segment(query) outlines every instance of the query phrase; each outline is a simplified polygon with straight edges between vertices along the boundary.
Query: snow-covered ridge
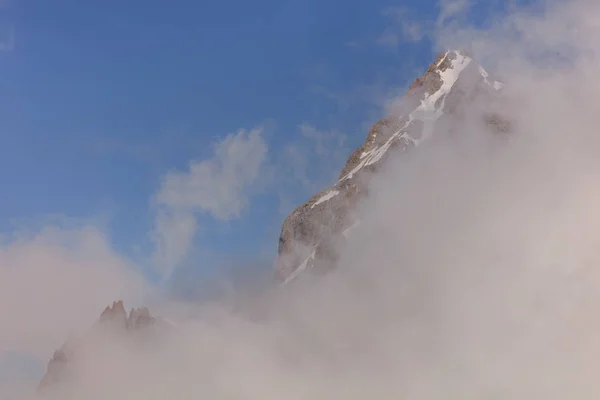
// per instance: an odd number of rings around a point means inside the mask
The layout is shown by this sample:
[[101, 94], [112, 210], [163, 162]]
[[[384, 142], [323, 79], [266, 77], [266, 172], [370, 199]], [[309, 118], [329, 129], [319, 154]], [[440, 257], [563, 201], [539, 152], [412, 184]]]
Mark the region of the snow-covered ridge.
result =
[[313, 208], [318, 205], [331, 199], [340, 193], [339, 192], [338, 190], [328, 190], [327, 193], [320, 198], [313, 204], [312, 203], [311, 208]]
[[[446, 97], [459, 79], [461, 74], [470, 63], [476, 63], [469, 57], [464, 55], [458, 51], [447, 51], [443, 57], [437, 62], [436, 67], [442, 66], [447, 59], [451, 58], [450, 65], [447, 69], [436, 71], [442, 83], [439, 89], [432, 93], [426, 92], [420, 103], [407, 117], [406, 122], [390, 136], [386, 142], [368, 151], [363, 152], [360, 156], [361, 162], [340, 180], [341, 181], [352, 178], [354, 175], [365, 167], [379, 162], [386, 153], [394, 141], [401, 139], [405, 141], [405, 146], [410, 143], [417, 145], [430, 137], [433, 132], [436, 121], [443, 115]], [[412, 137], [408, 134], [408, 129], [414, 121], [421, 121], [424, 123], [422, 131], [418, 138]], [[497, 81], [490, 83], [488, 79], [489, 75], [482, 66], [477, 67], [485, 83], [497, 90], [502, 88], [503, 84]]]
[[290, 282], [296, 278], [299, 274], [306, 270], [311, 268], [316, 254], [316, 250], [313, 250], [311, 254], [281, 283], [284, 285]]
[[[495, 92], [502, 89], [503, 84], [492, 80], [486, 70], [468, 55], [459, 51], [445, 51], [410, 88], [406, 98], [413, 108], [398, 116], [384, 118], [374, 125], [363, 145], [352, 154], [343, 170], [343, 174], [333, 186], [317, 195], [306, 203], [296, 208], [284, 222], [280, 239], [280, 247], [277, 270], [280, 275], [279, 282], [285, 284], [296, 278], [299, 274], [320, 264], [323, 256], [331, 251], [331, 242], [337, 242], [337, 234], [343, 241], [351, 236], [359, 222], [351, 216], [351, 209], [355, 203], [353, 199], [365, 192], [361, 188], [364, 182], [352, 179], [368, 167], [376, 165], [382, 161], [391, 147], [397, 148], [400, 152], [408, 147], [415, 147], [428, 140], [434, 135], [437, 126], [443, 122], [438, 122], [445, 113], [454, 113], [461, 102], [470, 102], [471, 96], [481, 92]], [[306, 251], [296, 252], [297, 244]]]

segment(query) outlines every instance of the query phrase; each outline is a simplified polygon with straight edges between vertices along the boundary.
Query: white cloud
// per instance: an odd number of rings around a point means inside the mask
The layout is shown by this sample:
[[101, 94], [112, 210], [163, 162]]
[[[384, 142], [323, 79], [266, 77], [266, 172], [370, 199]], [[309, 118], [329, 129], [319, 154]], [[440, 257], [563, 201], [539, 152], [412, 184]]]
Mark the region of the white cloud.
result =
[[[412, 42], [418, 42], [426, 38], [436, 41], [440, 35], [440, 31], [448, 29], [450, 24], [454, 30], [457, 21], [466, 23], [466, 18], [470, 9], [474, 6], [474, 0], [438, 0], [437, 5], [439, 12], [435, 21], [423, 18], [417, 18], [409, 7], [403, 6], [390, 7], [383, 10], [382, 15], [392, 22], [392, 25], [385, 28], [383, 32], [377, 39], [377, 44], [386, 47], [394, 49], [403, 43]], [[488, 0], [489, 5], [497, 1], [495, 0]]]
[[20, 352], [38, 357], [45, 363], [54, 351], [75, 331], [89, 326], [110, 302], [123, 298], [136, 305], [140, 302], [145, 290], [144, 280], [131, 264], [113, 251], [102, 233], [92, 226], [85, 226], [65, 231], [54, 227], [47, 227], [37, 233], [5, 240], [0, 246], [0, 330], [0, 355], [8, 351]]
[[389, 30], [384, 33], [378, 37], [377, 42], [378, 44], [386, 47], [395, 48], [402, 42], [402, 38], [400, 34], [394, 31]]
[[403, 42], [418, 42], [424, 38], [428, 29], [426, 21], [416, 20], [411, 14], [407, 7], [389, 7], [382, 12], [383, 16], [392, 20], [393, 26], [386, 29], [377, 39], [378, 44], [386, 47], [395, 48]]
[[465, 14], [473, 5], [473, 0], [439, 0], [438, 5], [440, 11], [439, 12], [437, 22], [438, 25], [443, 25], [448, 22], [448, 20], [458, 17]]
[[259, 178], [261, 169], [266, 160], [268, 148], [263, 138], [261, 129], [257, 128], [249, 132], [241, 130], [234, 134], [230, 134], [215, 145], [213, 157], [207, 160], [189, 162], [189, 171], [168, 173], [164, 178], [162, 186], [157, 196], [158, 204], [173, 208], [181, 208], [201, 212], [207, 212], [217, 219], [222, 220], [227, 220], [238, 217], [247, 203], [247, 191]]
[[179, 262], [184, 259], [192, 244], [198, 225], [196, 217], [193, 213], [186, 211], [171, 211], [160, 209], [156, 217], [153, 235], [153, 239], [156, 246], [156, 262], [163, 267], [163, 272], [168, 275]]
[[331, 158], [333, 153], [335, 159], [335, 154], [339, 149], [343, 149], [346, 144], [347, 138], [344, 134], [335, 130], [326, 131], [317, 129], [315, 126], [307, 123], [299, 124], [300, 135], [307, 140], [308, 144], [319, 158], [322, 158], [326, 157]]
[[260, 180], [262, 171], [267, 161], [268, 147], [263, 137], [261, 128], [256, 128], [250, 131], [242, 130], [228, 135], [216, 144], [211, 159], [190, 162], [188, 170], [171, 172], [164, 176], [161, 187], [156, 196], [156, 203], [159, 207], [154, 234], [156, 245], [156, 258], [163, 272], [168, 273], [185, 257], [189, 250], [198, 225], [195, 219], [200, 215], [208, 215], [223, 222], [239, 217], [248, 203], [248, 197], [253, 194], [253, 190]]

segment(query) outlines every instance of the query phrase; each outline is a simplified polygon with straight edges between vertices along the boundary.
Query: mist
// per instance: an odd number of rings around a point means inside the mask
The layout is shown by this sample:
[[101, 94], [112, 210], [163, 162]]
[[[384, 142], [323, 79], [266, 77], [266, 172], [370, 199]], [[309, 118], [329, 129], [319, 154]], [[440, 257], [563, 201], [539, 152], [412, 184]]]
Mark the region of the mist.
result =
[[[52, 399], [131, 400], [177, 398], [234, 399], [364, 399], [368, 398], [431, 399], [500, 398], [523, 399], [596, 399], [600, 393], [600, 311], [600, 134], [600, 114], [595, 106], [600, 103], [600, 2], [575, 0], [566, 2], [547, 1], [535, 10], [516, 9], [495, 18], [487, 28], [458, 28], [450, 20], [432, 34], [439, 47], [469, 47], [475, 58], [506, 83], [499, 103], [469, 108], [458, 129], [442, 133], [413, 151], [392, 158], [370, 183], [369, 195], [356, 210], [361, 222], [342, 251], [338, 269], [321, 277], [304, 276], [288, 286], [244, 294], [247, 298], [195, 306], [162, 300], [151, 312], [171, 318], [174, 326], [148, 341], [111, 331], [94, 332], [81, 342], [73, 382], [46, 395]], [[18, 346], [22, 349], [39, 346], [46, 330], [58, 341], [54, 320], [42, 317], [50, 310], [18, 307], [6, 310], [15, 316], [26, 313], [36, 324], [20, 324], [16, 316], [10, 332], [0, 336], [3, 349], [34, 328], [38, 334]], [[507, 135], [491, 134], [480, 121], [490, 106], [512, 123]], [[2, 383], [1, 396], [21, 392], [23, 400], [37, 398], [21, 391], [21, 383]], [[119, 267], [105, 282], [107, 286], [131, 278], [129, 269]], [[78, 300], [56, 313], [77, 314]], [[31, 290], [29, 300], [42, 304], [42, 292]], [[121, 284], [118, 292], [138, 288]], [[7, 274], [1, 285], [17, 275]]]

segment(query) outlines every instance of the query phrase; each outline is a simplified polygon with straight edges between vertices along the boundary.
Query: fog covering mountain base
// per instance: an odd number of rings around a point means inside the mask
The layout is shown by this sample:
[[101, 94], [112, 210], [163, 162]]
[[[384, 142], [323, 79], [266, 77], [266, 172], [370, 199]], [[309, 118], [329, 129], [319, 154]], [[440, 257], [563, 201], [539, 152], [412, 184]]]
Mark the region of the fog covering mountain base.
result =
[[599, 52], [600, 48], [600, 4], [594, 1], [575, 0], [567, 2], [546, 1], [542, 13], [517, 11], [498, 20], [486, 31], [449, 27], [439, 32], [442, 46], [473, 41], [473, 52], [484, 65], [490, 64], [505, 84], [495, 110], [512, 122], [509, 136], [484, 134], [480, 121], [487, 104], [467, 109], [458, 128], [430, 139], [414, 150], [388, 160], [369, 183], [369, 192], [355, 208], [361, 222], [338, 256], [339, 267], [319, 278], [309, 275], [253, 301], [250, 309], [233, 312], [229, 303], [202, 307], [194, 318], [180, 321], [151, 346], [133, 346], [115, 331], [108, 340], [91, 341], [75, 380], [55, 394], [58, 399], [159, 399], [170, 398], [247, 399], [361, 399], [370, 398], [431, 399], [500, 398], [523, 399], [596, 399], [600, 393], [600, 262], [600, 112]]

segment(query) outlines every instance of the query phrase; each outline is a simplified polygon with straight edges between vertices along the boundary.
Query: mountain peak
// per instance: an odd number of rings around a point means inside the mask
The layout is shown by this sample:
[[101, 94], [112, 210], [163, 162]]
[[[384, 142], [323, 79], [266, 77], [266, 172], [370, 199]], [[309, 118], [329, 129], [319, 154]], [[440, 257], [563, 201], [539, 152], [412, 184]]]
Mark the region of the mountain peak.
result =
[[119, 300], [120, 301], [113, 302], [112, 305], [107, 306], [101, 314], [99, 320], [101, 322], [112, 320], [127, 320], [127, 314], [124, 307], [123, 301]]
[[[338, 247], [344, 243], [349, 232], [360, 223], [352, 216], [357, 202], [367, 194], [369, 174], [376, 173], [393, 148], [401, 153], [417, 146], [444, 128], [452, 125], [452, 120], [463, 112], [483, 96], [494, 97], [503, 86], [500, 82], [492, 81], [486, 70], [473, 59], [469, 52], [458, 50], [446, 50], [439, 55], [423, 74], [410, 85], [403, 99], [401, 110], [378, 121], [370, 130], [364, 143], [354, 151], [341, 171], [339, 180], [330, 187], [316, 194], [305, 203], [297, 207], [285, 220], [282, 226], [276, 268], [276, 280], [282, 283], [290, 282], [306, 269], [325, 271], [336, 266]], [[483, 116], [485, 124], [500, 132], [507, 131], [507, 123], [498, 115]]]
[[101, 314], [98, 321], [100, 324], [109, 323], [114, 323], [126, 329], [139, 328], [153, 323], [156, 320], [150, 314], [149, 309], [145, 307], [137, 308], [132, 308], [128, 315], [126, 311], [122, 300], [112, 302], [112, 305], [107, 306]]
[[[463, 52], [456, 50], [447, 50], [440, 53], [433, 63], [431, 63], [423, 75], [415, 79], [408, 89], [410, 91], [423, 87], [429, 80], [428, 78], [432, 75], [439, 75], [439, 73], [444, 71], [449, 68], [452, 68], [452, 60], [458, 58], [468, 59], [471, 60], [471, 57], [466, 56]], [[435, 91], [435, 88], [428, 87], [427, 89], [431, 91]]]
[[476, 62], [471, 52], [466, 50], [453, 50], [449, 49], [440, 53], [433, 63], [431, 63], [423, 75], [419, 77], [409, 86], [407, 96], [413, 91], [420, 88], [425, 88], [427, 93], [434, 93], [442, 87], [442, 85], [450, 86], [458, 80], [458, 75], [469, 65], [474, 65], [485, 83], [497, 90], [501, 88], [502, 84], [496, 81], [491, 83], [488, 79], [489, 75], [480, 64]]

